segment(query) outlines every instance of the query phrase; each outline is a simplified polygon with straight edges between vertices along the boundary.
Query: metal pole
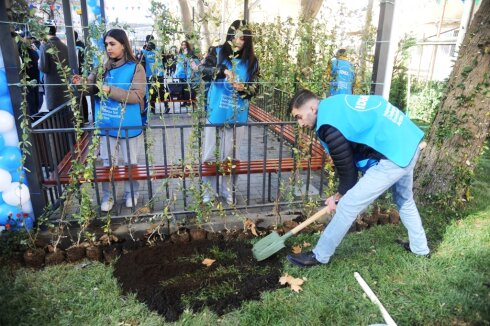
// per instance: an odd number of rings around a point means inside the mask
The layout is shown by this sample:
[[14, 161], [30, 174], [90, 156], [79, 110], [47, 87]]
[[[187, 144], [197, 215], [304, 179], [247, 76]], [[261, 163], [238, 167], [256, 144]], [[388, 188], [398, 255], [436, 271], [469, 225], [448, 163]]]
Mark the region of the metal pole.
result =
[[[10, 33], [10, 25], [7, 23], [9, 20], [5, 1], [0, 1], [0, 26], [0, 48], [6, 72], [7, 82], [10, 84], [18, 84], [20, 81], [19, 75], [20, 69], [19, 55], [17, 51], [17, 47]], [[39, 156], [35, 146], [29, 146], [30, 154], [26, 156], [26, 160], [24, 165], [30, 172], [26, 173], [27, 183], [29, 188], [35, 218], [41, 216], [46, 205], [47, 199], [39, 181], [42, 180], [42, 174], [38, 160]], [[22, 101], [21, 89], [17, 86], [9, 86], [9, 91], [12, 104], [14, 111], [14, 116], [19, 139], [22, 139], [22, 130], [20, 126], [21, 121], [20, 118], [21, 113], [19, 109]], [[35, 143], [31, 133], [27, 139], [31, 144]]]
[[62, 1], [65, 26], [65, 32], [67, 40], [68, 54], [69, 63], [72, 73], [78, 74], [78, 59], [76, 51], [76, 47], [73, 30], [73, 24], [72, 20], [71, 11], [70, 0], [64, 0]]
[[102, 23], [106, 23], [105, 6], [105, 2], [104, 0], [100, 0], [99, 4], [100, 4], [101, 15]]
[[249, 20], [249, 2], [248, 0], [244, 0], [244, 19], [248, 24]]
[[391, 84], [391, 75], [393, 67], [392, 44], [392, 33], [393, 21], [395, 10], [395, 0], [381, 0], [380, 5], [380, 15], [379, 17], [374, 61], [372, 79], [373, 83], [371, 87], [371, 93], [377, 95], [383, 95], [387, 100], [389, 95], [389, 91]]
[[464, 9], [463, 14], [461, 18], [460, 26], [455, 49], [456, 55], [459, 51], [459, 49], [464, 39], [464, 37], [469, 26], [473, 13], [475, 4], [475, 0], [466, 0], [464, 3]]
[[83, 34], [84, 42], [87, 46], [88, 45], [89, 37], [88, 19], [87, 4], [87, 0], [81, 0], [80, 3], [82, 12], [81, 17], [81, 21]]

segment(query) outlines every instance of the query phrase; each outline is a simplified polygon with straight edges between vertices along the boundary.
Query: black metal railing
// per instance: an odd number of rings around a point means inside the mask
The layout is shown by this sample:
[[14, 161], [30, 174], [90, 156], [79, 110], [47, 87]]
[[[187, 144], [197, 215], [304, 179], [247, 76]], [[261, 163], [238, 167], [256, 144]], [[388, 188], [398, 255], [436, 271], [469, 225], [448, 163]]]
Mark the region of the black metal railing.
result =
[[[202, 143], [202, 131], [194, 125], [150, 126], [145, 128], [139, 140], [145, 146], [138, 146], [137, 161], [126, 164], [118, 164], [111, 162], [112, 168], [103, 169], [101, 163], [94, 164], [95, 178], [89, 181], [79, 180], [83, 186], [92, 187], [94, 206], [101, 207], [101, 179], [106, 180], [99, 174], [103, 170], [107, 179], [109, 171], [124, 171], [124, 177], [126, 181], [140, 180], [140, 194], [138, 206], [150, 206], [155, 213], [170, 208], [173, 214], [192, 213], [196, 208], [196, 201], [200, 201], [203, 174], [209, 173], [209, 169], [199, 153]], [[311, 195], [310, 190], [316, 187], [317, 191], [313, 194], [322, 197], [323, 169], [318, 167], [319, 159], [313, 164], [311, 152], [301, 156], [302, 160], [293, 153], [294, 144], [280, 134], [271, 135], [271, 127], [278, 127], [282, 131], [293, 122], [268, 123], [262, 122], [250, 122], [236, 127], [245, 129], [245, 135], [241, 144], [233, 143], [233, 147], [238, 149], [236, 157], [231, 160], [227, 172], [223, 174], [224, 167], [216, 164], [217, 175], [231, 174], [231, 190], [237, 202], [232, 209], [242, 209], [275, 205], [290, 205], [299, 204]], [[56, 158], [53, 139], [64, 139], [68, 141], [70, 159], [74, 159], [75, 137], [73, 128], [59, 128], [57, 129], [34, 129], [32, 133], [35, 139], [45, 139], [50, 140], [45, 144], [48, 155], [49, 166], [68, 162]], [[45, 186], [50, 202], [55, 207], [59, 205], [64, 186], [71, 179], [65, 166], [58, 166], [52, 171], [43, 175], [41, 182]], [[298, 192], [302, 185], [295, 183], [299, 179], [308, 193], [291, 200], [291, 192]], [[89, 143], [85, 144], [85, 149], [95, 140], [93, 128], [84, 128]], [[116, 177], [110, 180], [110, 187], [116, 195], [116, 202], [121, 202], [115, 190], [120, 187]], [[130, 210], [120, 207], [112, 215], [131, 215], [137, 207]], [[207, 124], [199, 127], [220, 129], [225, 127]], [[107, 150], [110, 158], [114, 149], [107, 140]], [[122, 134], [137, 128], [122, 128]], [[321, 160], [321, 167], [325, 162], [325, 155]], [[128, 157], [132, 156], [128, 145]], [[313, 178], [312, 165], [316, 171]], [[131, 198], [135, 192], [131, 187]], [[203, 172], [203, 167], [207, 168], [207, 172]], [[201, 145], [191, 145], [196, 142]], [[99, 129], [103, 132], [107, 129]]]
[[[308, 149], [302, 148], [302, 156], [294, 150], [304, 135], [295, 127], [287, 108], [290, 94], [274, 87], [261, 86], [253, 102], [262, 110], [281, 122], [249, 122], [235, 127], [246, 129], [241, 144], [233, 143], [236, 153], [231, 161], [232, 168], [225, 173], [231, 174], [232, 192], [237, 204], [223, 209], [248, 209], [282, 205], [300, 205], [311, 195], [323, 197], [323, 186], [326, 176], [319, 162], [318, 152], [313, 153], [311, 142]], [[91, 187], [94, 205], [100, 209], [102, 180], [107, 180], [107, 172], [111, 171], [110, 184], [113, 194], [121, 188], [119, 180], [134, 181], [139, 179], [140, 195], [137, 207], [125, 209], [121, 203], [120, 196], [116, 198], [116, 209], [111, 212], [111, 216], [130, 216], [142, 206], [150, 207], [152, 214], [168, 210], [174, 215], [195, 213], [202, 193], [202, 176], [209, 172], [209, 168], [202, 160], [203, 128], [214, 128], [218, 131], [222, 126], [206, 124], [193, 125], [188, 114], [182, 114], [180, 123], [158, 125], [162, 120], [151, 120], [149, 126], [120, 129], [120, 135], [125, 135], [129, 130], [143, 129], [137, 154], [137, 161], [129, 164], [111, 162], [112, 168], [104, 168], [99, 160], [91, 167], [95, 172], [95, 178], [89, 181], [81, 180], [80, 186]], [[84, 144], [76, 144], [72, 113], [65, 104], [50, 112], [32, 124], [33, 143], [39, 148], [37, 162], [43, 171], [41, 183], [50, 204], [55, 208], [62, 204], [72, 161], [84, 159], [86, 153], [80, 157], [75, 157], [76, 150], [85, 152], [96, 139], [94, 127], [84, 127]], [[110, 142], [106, 140], [108, 155], [112, 157]], [[77, 203], [71, 203], [72, 212], [76, 212]], [[326, 161], [326, 155], [320, 158], [322, 167]], [[215, 174], [224, 174], [220, 166]], [[111, 128], [97, 130], [103, 133]], [[131, 185], [131, 198], [135, 191]], [[128, 145], [128, 157], [131, 149]], [[235, 168], [237, 161], [240, 168]]]

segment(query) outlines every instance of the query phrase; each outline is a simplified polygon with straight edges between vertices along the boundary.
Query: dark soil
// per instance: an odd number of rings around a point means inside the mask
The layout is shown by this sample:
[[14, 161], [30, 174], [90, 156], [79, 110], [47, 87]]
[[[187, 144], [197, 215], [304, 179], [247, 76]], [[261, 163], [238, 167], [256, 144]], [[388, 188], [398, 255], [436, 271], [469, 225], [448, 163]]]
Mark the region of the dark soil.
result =
[[44, 250], [39, 248], [34, 248], [36, 249], [28, 249], [24, 254], [24, 261], [27, 267], [36, 268], [41, 268], [44, 264], [44, 262], [46, 254]]
[[45, 264], [48, 265], [56, 265], [62, 263], [65, 259], [65, 252], [60, 249], [56, 250], [58, 251], [52, 252], [47, 254], [45, 258]]
[[66, 250], [66, 258], [68, 262], [74, 262], [78, 261], [82, 259], [86, 256], [86, 251], [85, 247], [79, 246], [72, 246]]
[[[226, 313], [240, 306], [244, 300], [259, 300], [261, 292], [278, 288], [281, 264], [276, 255], [262, 262], [258, 262], [253, 258], [250, 244], [236, 241], [224, 241], [202, 240], [174, 244], [167, 242], [151, 247], [143, 247], [121, 256], [115, 265], [114, 273], [122, 286], [124, 293], [135, 292], [140, 300], [146, 303], [149, 308], [158, 312], [168, 321], [177, 321], [185, 309], [189, 308], [196, 313], [206, 306], [219, 315]], [[201, 263], [206, 258], [217, 260], [209, 268]]]
[[88, 259], [96, 261], [101, 261], [102, 259], [102, 250], [100, 247], [93, 245], [86, 247], [86, 255]]

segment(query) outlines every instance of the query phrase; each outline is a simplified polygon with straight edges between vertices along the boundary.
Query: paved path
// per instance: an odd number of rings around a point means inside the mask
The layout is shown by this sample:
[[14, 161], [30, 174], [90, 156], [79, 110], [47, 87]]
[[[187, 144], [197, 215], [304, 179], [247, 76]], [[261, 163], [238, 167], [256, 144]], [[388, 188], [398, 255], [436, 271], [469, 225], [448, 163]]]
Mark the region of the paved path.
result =
[[[149, 132], [148, 164], [181, 164], [183, 158], [185, 163], [198, 162], [197, 151], [197, 136], [191, 136], [193, 119], [189, 108], [182, 107], [177, 103], [172, 103], [170, 114], [158, 114], [159, 110], [150, 120], [150, 125], [158, 128]], [[193, 180], [173, 179], [144, 181], [140, 181], [140, 195], [137, 208], [142, 207], [152, 200], [155, 212], [160, 212], [168, 205], [171, 212], [187, 211], [199, 206], [198, 202], [197, 191], [191, 190], [198, 187], [199, 179], [195, 177]], [[251, 160], [279, 158], [280, 146], [280, 138], [262, 126], [252, 126], [245, 134], [244, 138], [239, 147], [238, 159]], [[236, 191], [237, 207], [270, 204], [268, 196], [269, 175], [257, 174], [252, 174], [249, 181], [247, 175], [240, 175], [236, 177]], [[291, 186], [292, 173], [282, 173], [280, 181], [277, 174], [270, 175], [270, 190], [272, 202], [276, 199], [279, 187], [282, 194], [280, 200], [284, 202], [301, 199], [306, 192], [306, 187], [308, 183], [306, 171], [302, 171], [299, 176], [303, 184], [295, 187]], [[111, 214], [115, 216], [127, 216], [132, 214], [132, 210], [125, 207], [123, 182], [115, 182], [117, 195], [116, 202]], [[320, 184], [320, 172], [313, 172], [310, 179], [309, 190], [309, 195], [318, 195]], [[140, 136], [138, 150], [138, 164], [145, 164], [144, 138]], [[291, 147], [283, 141], [282, 157], [292, 157]], [[93, 202], [97, 203], [97, 198], [94, 185], [88, 184], [83, 186], [92, 188]], [[247, 204], [247, 186], [250, 181], [250, 196]], [[74, 204], [69, 211], [74, 211], [78, 208]], [[270, 211], [271, 206], [263, 208]], [[223, 202], [224, 208], [229, 207]]]

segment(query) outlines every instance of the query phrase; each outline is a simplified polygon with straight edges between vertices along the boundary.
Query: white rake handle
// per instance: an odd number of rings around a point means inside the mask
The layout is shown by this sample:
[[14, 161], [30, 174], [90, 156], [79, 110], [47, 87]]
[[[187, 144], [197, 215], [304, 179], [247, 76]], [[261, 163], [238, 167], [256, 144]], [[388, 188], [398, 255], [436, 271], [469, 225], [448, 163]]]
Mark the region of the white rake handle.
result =
[[358, 272], [355, 272], [354, 275], [359, 284], [366, 294], [374, 304], [376, 304], [380, 310], [385, 321], [389, 326], [397, 326], [397, 325], [388, 312], [371, 289], [369, 286], [360, 275]]

